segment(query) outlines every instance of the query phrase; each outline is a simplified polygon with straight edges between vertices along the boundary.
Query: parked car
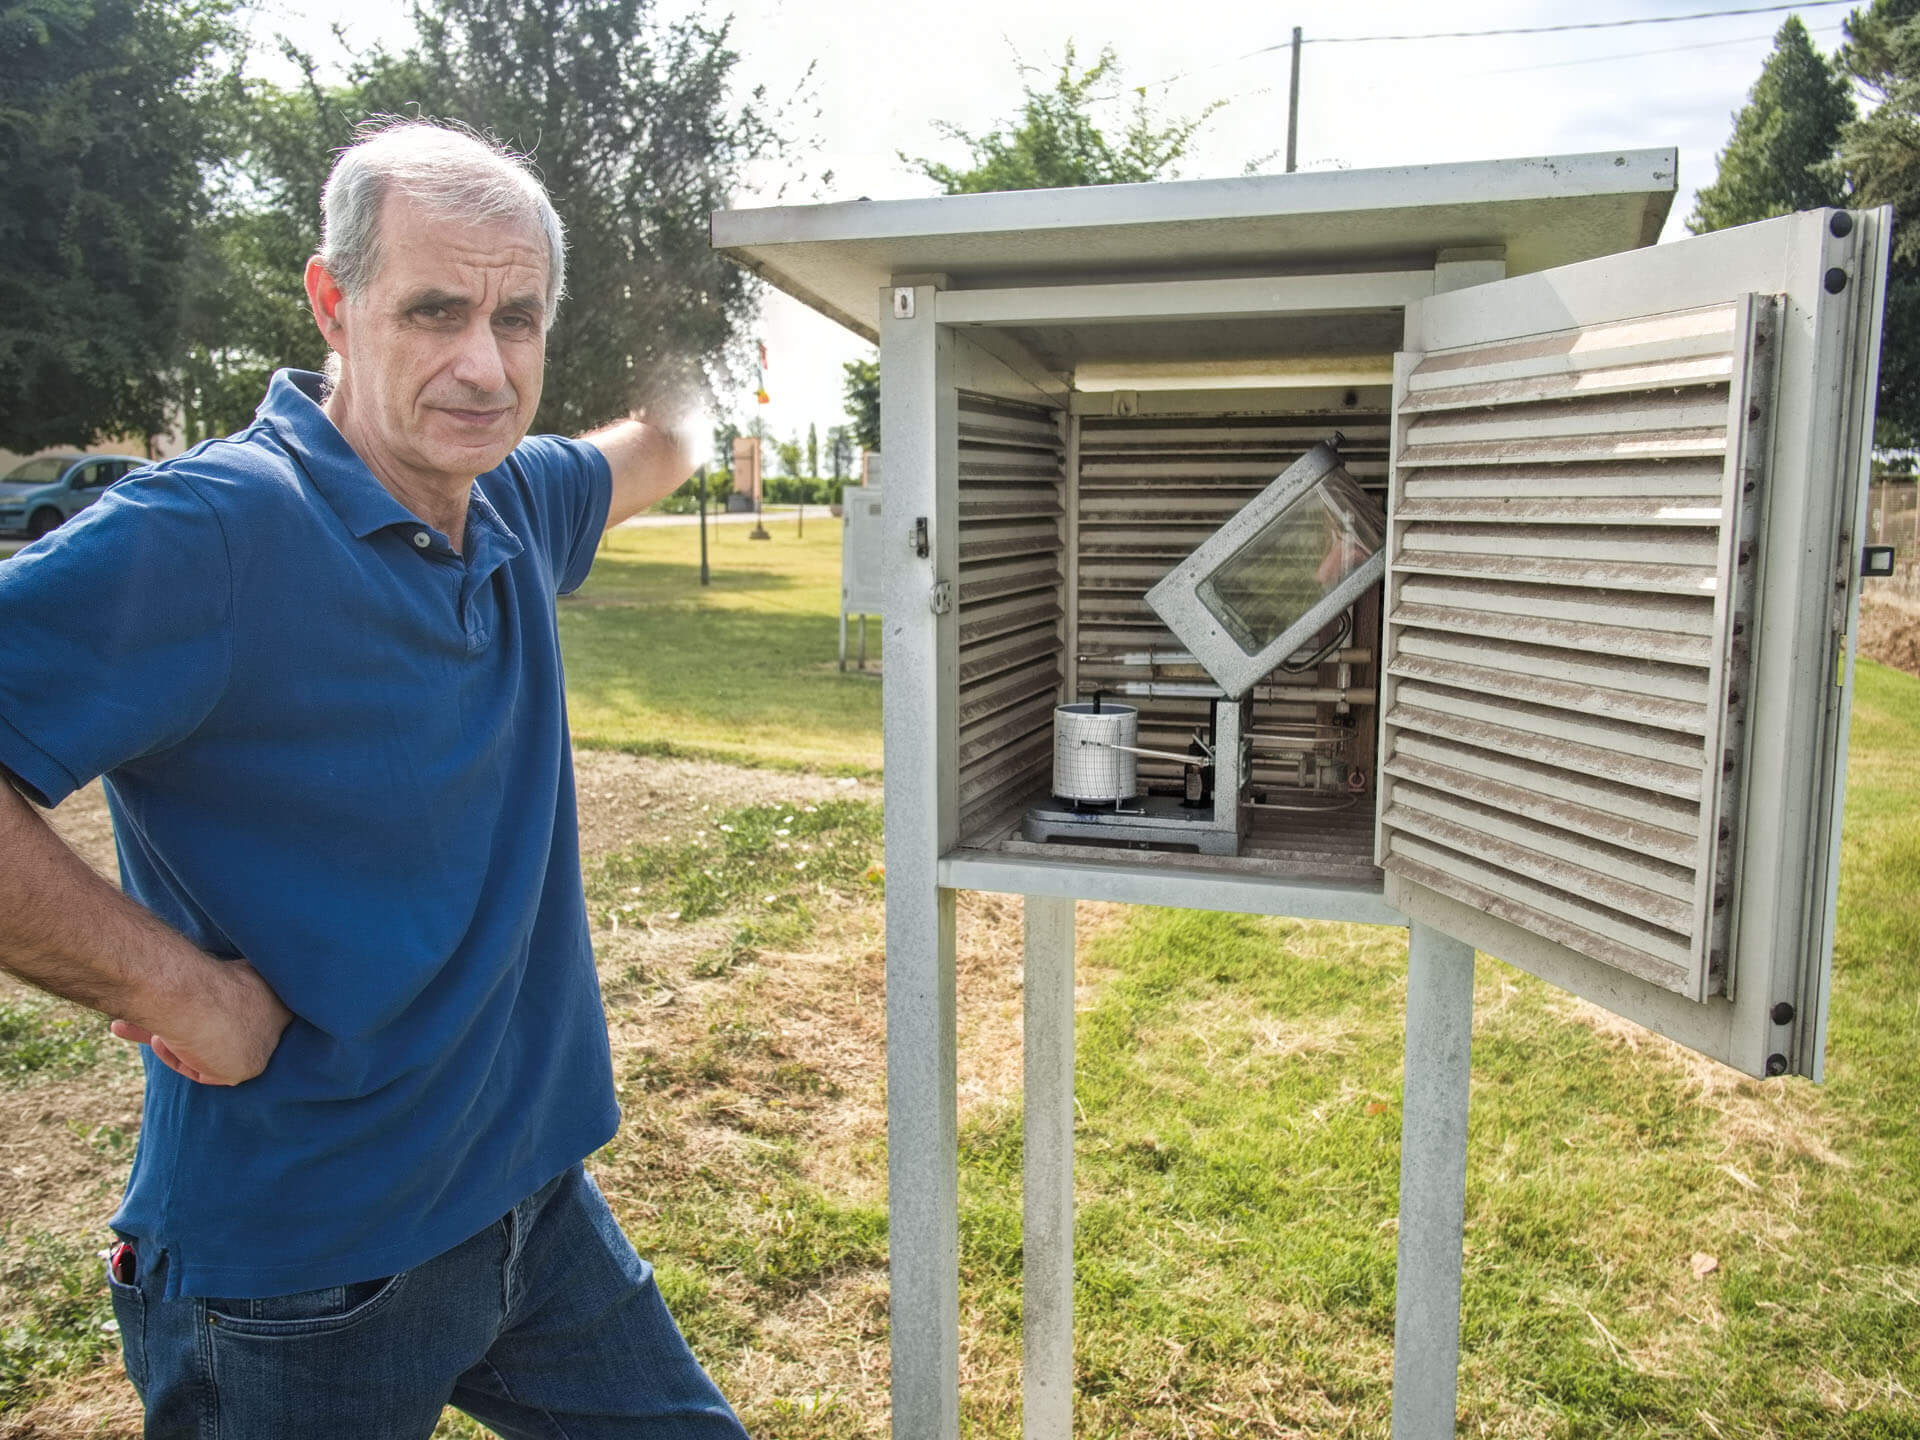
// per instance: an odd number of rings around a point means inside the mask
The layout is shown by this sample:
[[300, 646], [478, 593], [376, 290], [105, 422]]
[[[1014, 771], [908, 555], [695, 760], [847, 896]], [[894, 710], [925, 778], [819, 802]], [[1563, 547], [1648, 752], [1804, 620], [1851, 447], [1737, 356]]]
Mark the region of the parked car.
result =
[[150, 462], [141, 458], [120, 455], [55, 455], [27, 460], [0, 478], [0, 535], [24, 535], [39, 539], [97, 500], [110, 485]]

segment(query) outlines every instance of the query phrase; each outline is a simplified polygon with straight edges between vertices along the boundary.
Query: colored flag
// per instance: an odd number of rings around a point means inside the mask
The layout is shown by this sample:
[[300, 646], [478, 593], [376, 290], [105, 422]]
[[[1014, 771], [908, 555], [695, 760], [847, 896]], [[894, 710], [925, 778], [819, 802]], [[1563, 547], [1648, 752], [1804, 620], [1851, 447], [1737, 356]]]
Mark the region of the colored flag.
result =
[[764, 387], [756, 389], [756, 402], [763, 405], [770, 403], [770, 396]]

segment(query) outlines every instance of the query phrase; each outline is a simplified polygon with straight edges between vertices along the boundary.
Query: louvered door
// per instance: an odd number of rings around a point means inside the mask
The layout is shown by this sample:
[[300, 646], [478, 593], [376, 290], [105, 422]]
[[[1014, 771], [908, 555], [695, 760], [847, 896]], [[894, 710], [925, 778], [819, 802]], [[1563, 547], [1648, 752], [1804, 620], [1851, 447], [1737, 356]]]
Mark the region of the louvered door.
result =
[[1408, 913], [1755, 1073], [1818, 1072], [1828, 962], [1860, 475], [1866, 458], [1886, 238], [1881, 211], [1858, 216], [1810, 214], [1442, 296], [1408, 308], [1409, 352], [1398, 357], [1391, 448], [1377, 851], [1389, 899]]
[[1699, 1000], [1724, 972], [1725, 906], [1714, 903], [1732, 848], [1719, 816], [1739, 786], [1744, 632], [1752, 610], [1751, 555], [1741, 564], [1740, 538], [1754, 532], [1759, 485], [1747, 486], [1770, 412], [1775, 300], [1750, 296], [1718, 306], [1428, 354], [1403, 368], [1396, 441], [1393, 554], [1397, 581], [1388, 623], [1381, 850], [1401, 875], [1527, 927], [1582, 954]]

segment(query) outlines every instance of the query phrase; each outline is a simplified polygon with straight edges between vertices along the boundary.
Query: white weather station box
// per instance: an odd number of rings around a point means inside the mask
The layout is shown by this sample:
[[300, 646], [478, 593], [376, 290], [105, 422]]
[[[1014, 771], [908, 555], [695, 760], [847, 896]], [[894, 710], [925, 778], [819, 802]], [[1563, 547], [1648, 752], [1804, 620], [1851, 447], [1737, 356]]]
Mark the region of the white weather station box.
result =
[[1865, 494], [1891, 218], [1887, 210], [1811, 212], [1654, 246], [1677, 190], [1672, 149], [1509, 161], [721, 212], [712, 221], [717, 248], [881, 347], [889, 1118], [894, 1434], [916, 1440], [956, 1437], [958, 1324], [953, 892], [973, 888], [1027, 896], [1027, 1434], [1068, 1435], [1071, 1385], [1072, 902], [1081, 898], [1410, 926], [1394, 1433], [1452, 1436], [1473, 962], [1476, 947], [1753, 1076], [1821, 1075]]

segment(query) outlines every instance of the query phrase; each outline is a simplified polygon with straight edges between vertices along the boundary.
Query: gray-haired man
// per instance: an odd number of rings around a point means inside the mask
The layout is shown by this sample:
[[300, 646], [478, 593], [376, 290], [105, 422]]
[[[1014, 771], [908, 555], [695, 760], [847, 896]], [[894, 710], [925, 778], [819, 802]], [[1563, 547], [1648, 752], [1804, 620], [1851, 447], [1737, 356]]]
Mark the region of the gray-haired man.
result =
[[[314, 317], [333, 352], [330, 377], [281, 371], [252, 426], [127, 480], [79, 519], [0, 568], [0, 815], [0, 965], [114, 1017], [114, 1033], [147, 1047], [143, 1133], [108, 1270], [126, 1358], [153, 1436], [426, 1437], [449, 1401], [507, 1436], [741, 1436], [737, 1421], [692, 1356], [580, 1161], [613, 1136], [618, 1117], [582, 896], [554, 598], [582, 583], [601, 532], [682, 481], [690, 456], [664, 429], [629, 420], [579, 440], [524, 436], [540, 398], [546, 330], [563, 289], [563, 233], [545, 194], [521, 162], [464, 133], [411, 122], [378, 131], [341, 155], [326, 190], [324, 246], [305, 276]], [[114, 813], [125, 895], [96, 878], [17, 793], [48, 806], [102, 774]]]

